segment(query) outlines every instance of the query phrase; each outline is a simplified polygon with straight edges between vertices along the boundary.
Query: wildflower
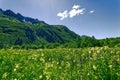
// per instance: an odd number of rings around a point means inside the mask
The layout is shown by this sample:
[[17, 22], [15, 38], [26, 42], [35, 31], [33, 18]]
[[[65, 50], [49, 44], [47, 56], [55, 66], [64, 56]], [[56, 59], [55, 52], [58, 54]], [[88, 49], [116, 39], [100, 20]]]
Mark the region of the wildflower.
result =
[[19, 64], [16, 64], [14, 70], [12, 71], [16, 71], [19, 67]]
[[76, 62], [74, 59], [73, 62]]
[[105, 50], [109, 48], [108, 46], [104, 46], [104, 48]]
[[111, 53], [114, 53], [112, 50]]
[[57, 66], [59, 63], [60, 62], [57, 62]]
[[16, 69], [15, 67], [14, 71], [18, 70]]
[[70, 63], [68, 62], [66, 62], [66, 66], [69, 67], [70, 67]]
[[95, 79], [97, 79], [97, 76], [95, 76]]
[[44, 63], [45, 62], [44, 58], [40, 58], [40, 61]]
[[2, 78], [6, 78], [7, 76], [7, 72], [3, 74]]
[[50, 80], [50, 75], [46, 75], [46, 80]]
[[93, 69], [96, 70], [98, 68], [94, 65], [93, 64]]
[[17, 65], [14, 67], [19, 68], [19, 64], [15, 64]]
[[96, 60], [97, 56], [97, 54], [95, 52], [93, 55], [93, 59]]
[[89, 51], [89, 54], [93, 52]]
[[89, 76], [90, 74], [91, 73], [86, 74]]
[[51, 61], [51, 58], [49, 58], [49, 61]]
[[97, 53], [100, 53], [100, 50], [97, 50]]
[[117, 60], [119, 63], [120, 59], [120, 58], [118, 58]]
[[13, 80], [18, 80], [16, 78]]
[[57, 67], [60, 69], [62, 69], [62, 67]]
[[41, 80], [43, 76], [41, 75], [39, 77]]
[[109, 68], [112, 68], [112, 65], [109, 65]]
[[41, 55], [43, 58], [44, 54], [44, 53], [42, 53]]

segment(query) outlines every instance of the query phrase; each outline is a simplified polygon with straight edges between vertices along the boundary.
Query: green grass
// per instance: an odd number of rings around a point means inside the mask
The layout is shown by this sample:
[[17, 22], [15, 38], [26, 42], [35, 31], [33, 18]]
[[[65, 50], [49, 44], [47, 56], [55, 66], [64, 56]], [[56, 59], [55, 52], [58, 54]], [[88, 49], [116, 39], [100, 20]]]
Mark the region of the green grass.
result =
[[120, 48], [97, 47], [93, 48], [75, 49], [42, 49], [32, 50], [13, 49], [4, 49], [0, 50], [0, 79], [3, 80], [120, 80]]

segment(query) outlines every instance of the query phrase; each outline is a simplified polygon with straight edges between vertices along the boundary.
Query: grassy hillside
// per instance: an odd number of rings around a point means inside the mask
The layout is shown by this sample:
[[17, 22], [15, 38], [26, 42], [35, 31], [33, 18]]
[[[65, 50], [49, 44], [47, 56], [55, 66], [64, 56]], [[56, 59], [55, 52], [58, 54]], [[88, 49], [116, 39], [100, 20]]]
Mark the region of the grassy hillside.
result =
[[102, 47], [107, 46], [111, 47], [115, 47], [115, 46], [119, 47], [120, 45], [120, 37], [113, 38], [109, 38], [98, 40], [93, 36], [92, 37], [84, 35], [82, 36], [77, 35], [77, 34], [70, 30], [65, 26], [61, 25], [50, 25], [44, 22], [45, 21], [40, 21], [37, 19], [32, 18], [23, 16], [19, 13], [17, 13], [17, 14], [10, 10], [2, 11], [4, 10], [0, 9], [0, 48], [8, 48], [12, 47], [25, 49], [25, 48], [29, 49], [28, 48], [36, 49], [34, 48], [56, 48], [60, 47], [65, 48], [75, 48], [92, 47], [97, 47], [95, 46]]
[[75, 49], [48, 49], [26, 50], [16, 49], [18, 50], [13, 49], [9, 49], [5, 50], [5, 49], [0, 50], [0, 79], [3, 80], [120, 80], [120, 48], [97, 47], [93, 48]]
[[42, 21], [39, 21], [39, 23], [33, 24], [29, 22], [22, 22], [14, 17], [10, 15], [5, 15], [1, 13], [0, 16], [0, 44], [5, 46], [20, 45], [26, 44], [33, 45], [31, 44], [38, 45], [42, 45], [44, 43], [56, 43], [63, 44], [67, 42], [71, 42], [75, 40], [76, 39], [78, 35], [71, 31], [66, 27], [61, 25], [49, 25]]

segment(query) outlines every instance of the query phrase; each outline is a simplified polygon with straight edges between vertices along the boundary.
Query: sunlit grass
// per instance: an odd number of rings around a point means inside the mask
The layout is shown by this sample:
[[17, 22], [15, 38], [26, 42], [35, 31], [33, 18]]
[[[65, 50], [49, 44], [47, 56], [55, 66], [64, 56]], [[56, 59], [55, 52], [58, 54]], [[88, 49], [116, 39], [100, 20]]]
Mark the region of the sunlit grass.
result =
[[118, 48], [98, 47], [94, 47], [96, 48], [72, 49], [39, 49], [35, 50], [29, 49], [31, 50], [15, 49], [4, 49], [0, 50], [0, 79], [3, 80], [120, 80], [120, 49]]

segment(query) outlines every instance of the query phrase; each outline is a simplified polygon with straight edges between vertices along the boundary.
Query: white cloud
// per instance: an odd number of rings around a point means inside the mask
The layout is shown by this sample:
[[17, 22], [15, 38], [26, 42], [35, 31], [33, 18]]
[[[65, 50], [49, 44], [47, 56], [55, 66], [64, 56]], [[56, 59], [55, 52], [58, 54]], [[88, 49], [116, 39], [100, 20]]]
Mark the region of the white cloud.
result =
[[94, 13], [96, 11], [92, 10], [90, 11], [88, 12], [90, 13]]
[[80, 5], [75, 5], [71, 8], [76, 9], [80, 8]]
[[[60, 12], [56, 15], [61, 18], [59, 19], [62, 20], [66, 18], [72, 18], [76, 16], [84, 14], [86, 10], [85, 8], [81, 8], [80, 5], [73, 5], [72, 9], [70, 11], [66, 10], [64, 12]], [[87, 13], [94, 13], [96, 11], [92, 10]]]
[[82, 14], [84, 14], [85, 8], [79, 9], [75, 8], [77, 9], [73, 8], [69, 13], [69, 17], [72, 18], [75, 16]]
[[68, 17], [68, 11], [66, 10], [63, 12], [61, 12], [56, 15], [61, 18], [59, 19], [62, 20]]

